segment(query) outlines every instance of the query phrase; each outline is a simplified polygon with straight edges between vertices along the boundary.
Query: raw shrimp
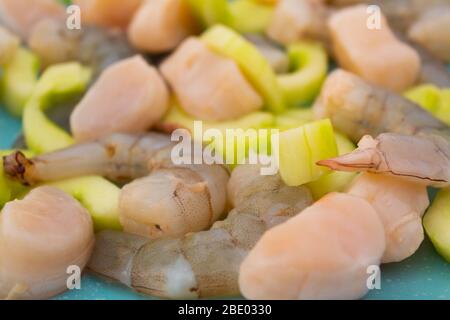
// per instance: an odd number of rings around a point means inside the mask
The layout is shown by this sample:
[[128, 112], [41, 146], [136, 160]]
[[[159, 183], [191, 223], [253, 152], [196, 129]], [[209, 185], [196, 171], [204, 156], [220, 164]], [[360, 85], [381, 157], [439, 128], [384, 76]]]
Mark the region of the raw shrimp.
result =
[[169, 101], [169, 91], [164, 81], [156, 69], [145, 61], [142, 57], [138, 55], [115, 63], [106, 69], [88, 91], [72, 112], [70, 119], [71, 131], [76, 141], [80, 142], [95, 139], [115, 132], [128, 133], [139, 133], [147, 131], [162, 118], [168, 109]]
[[25, 158], [22, 153], [16, 153], [4, 159], [4, 172], [26, 184], [33, 184], [40, 181], [56, 180], [84, 175], [101, 175], [117, 181], [122, 181], [143, 177], [124, 186], [120, 193], [119, 204], [120, 221], [125, 231], [154, 238], [183, 235], [189, 232], [206, 229], [222, 215], [226, 206], [226, 184], [229, 177], [227, 169], [220, 165], [173, 165], [171, 158], [171, 152], [174, 145], [168, 136], [152, 133], [140, 136], [123, 134], [114, 134], [97, 141], [80, 144], [55, 152], [41, 155], [30, 160]]
[[361, 197], [371, 204], [377, 212], [383, 224], [386, 237], [386, 249], [382, 258], [382, 263], [397, 262], [401, 261], [412, 255], [418, 249], [424, 238], [424, 233], [422, 225], [422, 217], [429, 205], [429, 201], [426, 186], [420, 181], [410, 181], [395, 176], [385, 175], [378, 175], [367, 173], [363, 173], [354, 179], [347, 193], [353, 195]]
[[92, 26], [85, 26], [81, 29], [69, 30], [63, 22], [47, 19], [39, 22], [33, 29], [28, 40], [28, 44], [33, 52], [39, 56], [44, 66], [48, 66], [53, 64], [75, 60], [93, 67], [95, 75], [99, 75], [106, 67], [115, 62], [134, 55], [135, 51], [131, 48], [126, 39], [125, 35], [118, 31], [110, 30]]
[[185, 0], [154, 0], [146, 2], [142, 5], [134, 16], [132, 21], [128, 29], [128, 38], [133, 45], [141, 50], [152, 53], [159, 53], [169, 51], [175, 48], [186, 38], [191, 35], [195, 34], [198, 29], [195, 19], [191, 14], [189, 6]]
[[446, 62], [450, 62], [450, 4], [446, 6], [439, 6], [433, 7], [423, 13], [417, 21], [410, 27], [408, 34], [412, 40], [420, 44], [438, 58]]
[[4, 167], [6, 173], [25, 184], [32, 185], [40, 182], [58, 180], [87, 175], [100, 175], [114, 181], [122, 182], [145, 176], [151, 172], [152, 168], [150, 160], [156, 157], [157, 153], [173, 146], [169, 136], [156, 133], [150, 133], [143, 135], [121, 134], [114, 134], [95, 141], [76, 144], [67, 148], [44, 154], [28, 160], [20, 151], [5, 158]]
[[34, 0], [31, 2], [28, 0], [0, 0], [0, 20], [2, 25], [4, 25], [19, 35], [22, 39], [26, 40], [29, 36], [34, 26], [40, 21], [46, 19], [56, 20], [65, 23], [66, 15], [64, 6], [54, 0]]
[[370, 136], [364, 136], [358, 145], [359, 147], [353, 152], [336, 158], [319, 161], [317, 164], [327, 166], [334, 170], [349, 171], [366, 171], [374, 173], [383, 173], [405, 178], [409, 180], [419, 180], [425, 185], [440, 187], [448, 186], [450, 182], [450, 154], [448, 148], [448, 142], [442, 138], [439, 140], [434, 140], [429, 137], [402, 135], [392, 133], [380, 134], [375, 140]]
[[97, 244], [88, 268], [99, 274], [119, 281], [141, 292], [164, 298], [192, 298], [231, 295], [238, 295], [238, 273], [240, 264], [250, 250], [267, 229], [286, 220], [295, 215], [312, 203], [311, 195], [306, 187], [286, 187], [279, 176], [260, 176], [259, 166], [243, 165], [234, 170], [228, 185], [230, 200], [235, 206], [226, 219], [215, 223], [210, 230], [186, 235], [181, 238], [163, 239], [154, 241], [118, 232], [105, 231], [97, 235]]
[[362, 137], [367, 134], [374, 136], [387, 132], [409, 135], [429, 135], [433, 134], [445, 136], [450, 136], [450, 130], [445, 123], [435, 118], [424, 109], [403, 97], [387, 90], [370, 84], [357, 76], [339, 69], [331, 73], [326, 80], [322, 88], [321, 93], [314, 106], [315, 115], [319, 118], [330, 118], [335, 128], [345, 134], [356, 142]]
[[239, 276], [239, 286], [244, 297], [252, 299], [356, 299], [365, 295], [368, 290], [367, 284], [369, 267], [379, 266], [385, 247], [385, 239], [383, 226], [374, 208], [364, 199], [352, 195], [337, 193], [330, 193], [296, 216], [266, 232], [242, 263]]
[[185, 40], [171, 56], [161, 65], [160, 70], [173, 89], [183, 109], [191, 115], [201, 120], [220, 121], [232, 120], [262, 108], [263, 104], [262, 98], [251, 85], [245, 77], [234, 60], [222, 56], [214, 52], [199, 39], [192, 37]]
[[68, 267], [75, 266], [82, 270], [90, 257], [95, 242], [92, 221], [86, 210], [74, 199], [58, 189], [51, 187], [40, 187], [33, 190], [22, 200], [17, 200], [7, 203], [4, 207], [0, 216], [0, 298], [21, 299], [41, 299], [50, 297], [67, 290]]

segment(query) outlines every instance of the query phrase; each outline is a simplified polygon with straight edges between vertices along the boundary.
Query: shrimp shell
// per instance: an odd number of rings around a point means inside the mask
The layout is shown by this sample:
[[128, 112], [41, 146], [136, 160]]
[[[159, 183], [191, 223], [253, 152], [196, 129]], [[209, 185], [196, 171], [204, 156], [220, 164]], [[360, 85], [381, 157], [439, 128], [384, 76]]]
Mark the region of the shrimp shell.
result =
[[250, 176], [260, 173], [258, 166], [244, 165], [235, 169], [227, 187], [235, 190], [235, 196], [249, 188], [254, 191], [244, 197], [235, 198], [231, 201], [237, 205], [225, 220], [216, 222], [210, 230], [188, 234], [183, 237], [163, 239], [154, 241], [119, 232], [105, 231], [97, 234], [97, 243], [89, 267], [93, 271], [99, 274], [119, 281], [141, 292], [164, 298], [192, 298], [235, 295], [239, 293], [238, 282], [239, 265], [266, 230], [282, 222], [295, 215], [313, 202], [309, 190], [304, 187], [288, 187], [283, 184], [280, 177], [262, 176], [252, 179], [251, 185], [239, 178], [243, 174]]

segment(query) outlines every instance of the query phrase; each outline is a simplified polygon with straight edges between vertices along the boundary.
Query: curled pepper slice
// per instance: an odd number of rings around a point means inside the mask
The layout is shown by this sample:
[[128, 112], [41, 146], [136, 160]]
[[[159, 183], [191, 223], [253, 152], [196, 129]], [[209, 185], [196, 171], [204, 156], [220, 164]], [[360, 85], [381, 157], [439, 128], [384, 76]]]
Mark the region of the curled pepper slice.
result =
[[269, 24], [273, 13], [273, 5], [253, 0], [237, 0], [233, 1], [223, 0], [187, 0], [193, 13], [205, 28], [218, 24], [224, 24], [234, 29], [240, 33], [256, 33], [263, 32]]
[[[37, 154], [47, 152], [66, 147], [73, 143], [73, 138], [64, 130], [54, 123], [45, 115], [44, 111], [59, 102], [72, 98], [84, 92], [90, 80], [91, 70], [77, 63], [65, 63], [63, 64], [55, 65], [47, 69], [39, 80], [24, 110], [23, 125], [25, 138], [29, 148]], [[90, 176], [47, 183], [65, 191], [80, 201], [92, 216], [94, 226], [97, 231], [105, 229], [120, 229], [118, 202], [120, 189], [115, 185], [102, 177]]]
[[319, 92], [322, 84], [325, 80], [328, 68], [328, 61], [325, 49], [320, 44], [305, 42], [292, 44], [288, 48], [288, 54], [290, 62], [290, 68], [294, 72], [278, 76], [278, 82], [283, 94], [286, 103], [289, 107], [303, 105], [312, 102]]
[[14, 115], [18, 117], [22, 115], [25, 106], [32, 93], [37, 82], [37, 78], [40, 65], [39, 60], [31, 51], [19, 47], [9, 62], [3, 66], [3, 76], [1, 82], [2, 100], [8, 110]]

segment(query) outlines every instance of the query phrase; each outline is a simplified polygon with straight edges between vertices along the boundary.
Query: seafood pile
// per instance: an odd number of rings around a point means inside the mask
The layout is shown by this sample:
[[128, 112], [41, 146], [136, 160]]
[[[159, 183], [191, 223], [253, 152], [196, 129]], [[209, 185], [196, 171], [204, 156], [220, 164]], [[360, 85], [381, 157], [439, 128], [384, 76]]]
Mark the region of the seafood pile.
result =
[[[450, 70], [450, 1], [444, 0], [365, 1], [361, 0], [129, 0], [75, 0], [67, 7], [57, 0], [0, 0], [0, 103], [23, 123], [23, 143], [0, 152], [0, 299], [46, 299], [68, 290], [70, 272], [89, 273], [120, 283], [140, 293], [171, 299], [242, 296], [249, 299], [361, 299], [368, 293], [368, 270], [412, 257], [427, 236], [439, 254], [450, 263]], [[439, 189], [435, 200], [429, 198], [429, 188]]]

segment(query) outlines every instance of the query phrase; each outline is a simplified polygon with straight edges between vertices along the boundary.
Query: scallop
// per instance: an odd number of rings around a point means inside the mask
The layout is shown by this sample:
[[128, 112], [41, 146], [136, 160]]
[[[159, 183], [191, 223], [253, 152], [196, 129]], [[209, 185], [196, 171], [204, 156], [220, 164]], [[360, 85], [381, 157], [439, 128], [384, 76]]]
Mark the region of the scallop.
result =
[[379, 22], [374, 17], [373, 26], [369, 16], [366, 11], [367, 6], [359, 5], [340, 10], [332, 16], [328, 23], [332, 39], [334, 52], [338, 62], [341, 67], [358, 75], [372, 83], [394, 91], [401, 92], [414, 84], [418, 77], [421, 65], [419, 55], [414, 49], [398, 40], [391, 30], [384, 16], [380, 13]]
[[0, 216], [0, 298], [41, 299], [48, 298], [67, 290], [70, 267], [78, 267], [81, 272], [89, 259], [95, 242], [92, 220], [87, 211], [74, 199], [62, 191], [53, 187], [43, 186], [33, 190], [22, 200], [17, 200], [7, 203], [4, 207]]
[[213, 52], [199, 39], [191, 37], [184, 41], [178, 48], [161, 66], [161, 72], [173, 89], [183, 109], [189, 114], [201, 120], [216, 121], [232, 120], [262, 108], [263, 100], [244, 76], [235, 61], [224, 57]]
[[197, 28], [196, 22], [190, 11], [186, 1], [182, 0], [153, 0], [147, 2], [138, 10], [131, 23], [128, 30], [128, 37], [131, 43], [137, 48], [144, 51], [152, 53], [158, 53], [168, 51], [173, 49], [186, 38], [196, 32]]
[[70, 122], [73, 135], [78, 142], [99, 138], [116, 132], [127, 133], [138, 133], [143, 132], [150, 128], [161, 119], [168, 109], [169, 95], [166, 85], [156, 69], [148, 64], [141, 56], [135, 56], [120, 61], [110, 66], [105, 70], [76, 107], [71, 115]]
[[245, 298], [256, 299], [358, 299], [367, 294], [369, 274], [373, 266], [378, 267], [385, 248], [385, 242], [383, 226], [375, 210], [367, 201], [352, 195], [337, 193], [330, 193], [298, 215], [266, 232], [241, 265], [239, 280], [240, 289]]

